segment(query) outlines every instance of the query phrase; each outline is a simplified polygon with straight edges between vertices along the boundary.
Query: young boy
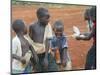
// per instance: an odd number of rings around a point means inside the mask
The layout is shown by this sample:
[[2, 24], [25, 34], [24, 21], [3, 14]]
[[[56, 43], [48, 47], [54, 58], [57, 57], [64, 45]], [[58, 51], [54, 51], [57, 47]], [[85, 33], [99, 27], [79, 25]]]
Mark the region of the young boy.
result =
[[39, 8], [38, 8], [36, 13], [37, 17], [37, 21], [30, 25], [29, 30], [30, 42], [38, 55], [39, 59], [39, 63], [40, 67], [39, 65], [40, 70], [37, 72], [45, 72], [58, 71], [57, 65], [55, 61], [54, 60], [54, 59], [51, 55], [49, 49], [49, 41], [50, 43], [49, 39], [52, 38], [52, 29], [50, 23], [49, 25], [50, 15], [48, 9], [41, 7]]
[[51, 50], [53, 54], [54, 58], [55, 56], [56, 62], [56, 63], [64, 68], [65, 66], [66, 68], [67, 58], [67, 52], [68, 46], [66, 36], [65, 36], [63, 31], [64, 31], [63, 23], [59, 20], [57, 20], [54, 24], [53, 31], [54, 29], [54, 35], [52, 39], [51, 40]]
[[[19, 19], [17, 20], [15, 20], [12, 25], [13, 30], [15, 31], [16, 35], [13, 39], [12, 42], [12, 73], [17, 74], [15, 73], [26, 73], [26, 72], [24, 72], [24, 71], [30, 60], [31, 56], [31, 54], [34, 58], [35, 63], [38, 63], [38, 58], [33, 48], [32, 47], [24, 37], [24, 31], [25, 25], [23, 21], [24, 20]], [[27, 72], [27, 74], [28, 73], [30, 72]]]

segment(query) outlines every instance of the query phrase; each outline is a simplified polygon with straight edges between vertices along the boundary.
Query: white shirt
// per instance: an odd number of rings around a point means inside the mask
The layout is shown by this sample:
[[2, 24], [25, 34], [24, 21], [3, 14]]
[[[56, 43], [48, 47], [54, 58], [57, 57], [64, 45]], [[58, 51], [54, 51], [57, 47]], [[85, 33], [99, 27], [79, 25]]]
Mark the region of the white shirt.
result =
[[[19, 39], [17, 35], [13, 38], [12, 43], [12, 54], [14, 54], [20, 57], [22, 56], [22, 52], [20, 39]], [[12, 70], [18, 70], [23, 71], [24, 69], [23, 67], [22, 69], [21, 62], [13, 58], [12, 59]]]

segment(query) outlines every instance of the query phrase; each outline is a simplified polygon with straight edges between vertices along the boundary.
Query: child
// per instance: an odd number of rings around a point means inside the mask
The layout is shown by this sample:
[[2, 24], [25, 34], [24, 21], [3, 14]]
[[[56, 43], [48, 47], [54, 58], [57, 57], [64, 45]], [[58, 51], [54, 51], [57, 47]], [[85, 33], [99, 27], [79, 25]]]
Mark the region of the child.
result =
[[59, 20], [55, 22], [54, 25], [53, 29], [54, 31], [54, 36], [51, 40], [51, 50], [56, 60], [56, 63], [61, 66], [64, 67], [66, 66], [67, 58], [67, 52], [68, 46], [66, 38], [66, 35], [65, 37], [63, 30], [64, 32], [64, 28], [62, 22]]
[[12, 25], [13, 30], [15, 31], [16, 35], [13, 39], [12, 42], [12, 73], [15, 73], [13, 74], [18, 73], [26, 73], [24, 71], [30, 60], [31, 55], [33, 55], [34, 59], [35, 62], [38, 63], [38, 58], [33, 48], [32, 47], [24, 37], [25, 24], [24, 24], [23, 20], [19, 19], [17, 20], [15, 20]]
[[35, 50], [38, 56], [39, 60], [39, 71], [37, 72], [45, 72], [58, 71], [57, 65], [55, 61], [54, 60], [54, 59], [51, 55], [49, 49], [49, 43], [50, 43], [49, 39], [52, 38], [52, 29], [50, 23], [49, 25], [50, 18], [50, 14], [48, 10], [49, 9], [43, 8], [45, 7], [41, 7], [39, 8], [38, 8], [36, 13], [37, 17], [37, 21], [31, 24], [29, 28], [29, 33], [30, 39], [29, 40], [31, 44]]

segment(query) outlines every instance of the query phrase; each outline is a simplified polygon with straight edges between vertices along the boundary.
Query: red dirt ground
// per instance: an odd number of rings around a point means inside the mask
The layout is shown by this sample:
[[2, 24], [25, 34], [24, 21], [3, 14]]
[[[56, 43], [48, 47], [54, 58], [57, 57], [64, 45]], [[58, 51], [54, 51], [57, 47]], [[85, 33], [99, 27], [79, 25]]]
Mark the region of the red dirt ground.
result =
[[[87, 7], [83, 6], [67, 6], [63, 8], [48, 8], [51, 15], [50, 23], [53, 24], [55, 20], [60, 19], [63, 21], [64, 25], [65, 32], [67, 35], [71, 35], [73, 33], [72, 30], [73, 25], [78, 26], [80, 28], [81, 32], [86, 32], [87, 30], [86, 26], [86, 22], [84, 20], [84, 12]], [[84, 69], [85, 62], [86, 58], [87, 52], [89, 49], [92, 43], [92, 39], [91, 41], [78, 41], [73, 38], [68, 38], [69, 50], [68, 48], [71, 58], [72, 62], [72, 66], [73, 70], [80, 69]], [[37, 19], [36, 16], [36, 11], [37, 7], [33, 7], [25, 6], [26, 7], [20, 6], [13, 6], [12, 9], [12, 20], [19, 19], [19, 18], [24, 20], [27, 26], [28, 25], [29, 25]]]

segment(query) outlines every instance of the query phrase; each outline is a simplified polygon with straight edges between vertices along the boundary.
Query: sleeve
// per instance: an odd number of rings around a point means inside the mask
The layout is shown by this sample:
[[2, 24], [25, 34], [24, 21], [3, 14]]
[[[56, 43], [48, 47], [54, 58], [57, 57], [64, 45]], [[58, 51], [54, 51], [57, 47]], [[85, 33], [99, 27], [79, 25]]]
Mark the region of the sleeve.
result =
[[64, 48], [68, 47], [68, 43], [66, 37], [63, 37], [62, 44], [62, 48]]
[[13, 39], [12, 42], [12, 54], [16, 54], [17, 50], [17, 43], [16, 39]]

